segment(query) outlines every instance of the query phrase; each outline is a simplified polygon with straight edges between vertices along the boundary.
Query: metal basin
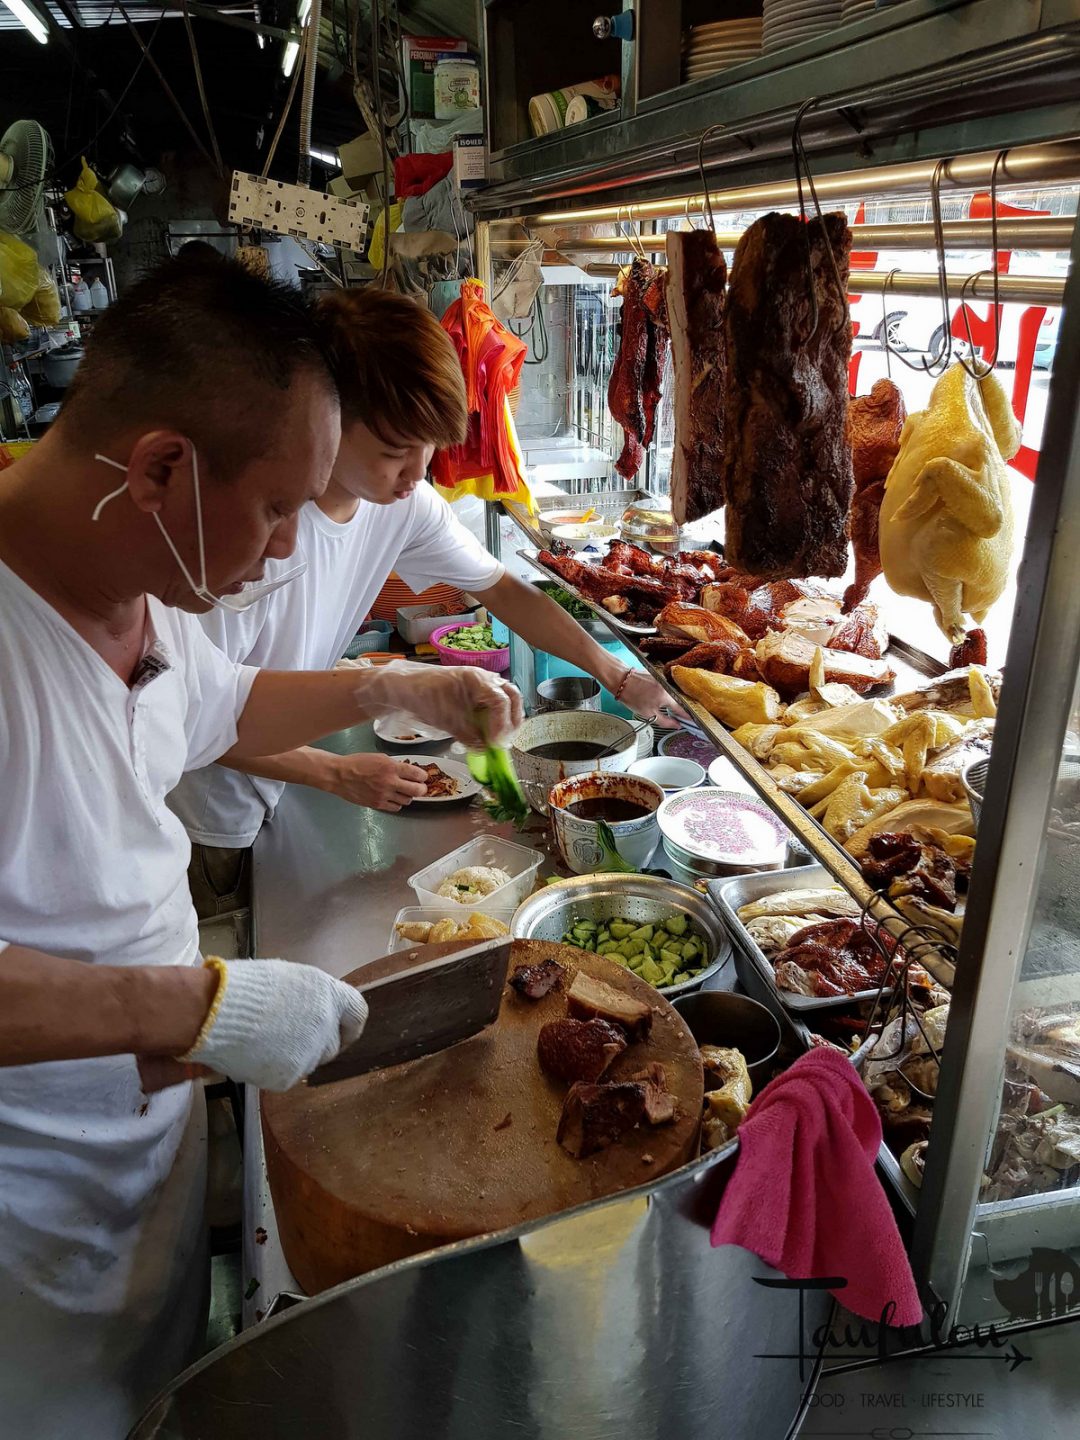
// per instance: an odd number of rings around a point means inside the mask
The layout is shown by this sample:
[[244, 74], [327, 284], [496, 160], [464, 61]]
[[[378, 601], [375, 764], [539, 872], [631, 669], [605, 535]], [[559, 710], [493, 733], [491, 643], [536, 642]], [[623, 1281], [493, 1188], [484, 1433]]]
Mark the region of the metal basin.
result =
[[[631, 724], [617, 716], [591, 711], [568, 710], [550, 712], [527, 719], [517, 731], [511, 751], [516, 772], [531, 806], [538, 813], [545, 816], [549, 813], [548, 796], [554, 785], [563, 780], [595, 771], [623, 773], [637, 757], [637, 737]], [[616, 746], [613, 752], [597, 760], [593, 758], [575, 760], [546, 758], [532, 753], [533, 747], [561, 741], [594, 742], [602, 746]]]
[[715, 911], [706, 899], [691, 887], [649, 876], [622, 874], [596, 874], [559, 881], [527, 899], [516, 911], [510, 929], [515, 938], [560, 941], [572, 918], [595, 920], [617, 918], [647, 925], [673, 913], [684, 914], [706, 941], [708, 967], [691, 980], [658, 991], [667, 998], [697, 990], [707, 978], [720, 970], [732, 954], [729, 940]]

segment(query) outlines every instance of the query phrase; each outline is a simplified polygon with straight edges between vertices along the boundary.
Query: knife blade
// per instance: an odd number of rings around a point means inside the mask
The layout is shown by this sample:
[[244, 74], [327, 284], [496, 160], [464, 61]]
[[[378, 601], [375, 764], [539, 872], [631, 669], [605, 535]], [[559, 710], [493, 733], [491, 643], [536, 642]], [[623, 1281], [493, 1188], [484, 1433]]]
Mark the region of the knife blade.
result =
[[369, 1016], [362, 1036], [331, 1059], [307, 1076], [307, 1085], [316, 1086], [343, 1080], [435, 1053], [476, 1033], [495, 1021], [499, 1012], [513, 940], [508, 936], [474, 945], [447, 956], [420, 963], [394, 975], [357, 986], [368, 1002]]

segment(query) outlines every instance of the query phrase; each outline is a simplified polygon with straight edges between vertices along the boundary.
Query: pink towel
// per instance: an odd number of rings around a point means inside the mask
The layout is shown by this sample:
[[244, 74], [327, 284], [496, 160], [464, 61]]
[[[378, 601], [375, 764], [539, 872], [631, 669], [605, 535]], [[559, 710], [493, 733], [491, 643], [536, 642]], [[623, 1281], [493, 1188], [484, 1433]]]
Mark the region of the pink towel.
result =
[[837, 1051], [818, 1048], [802, 1056], [757, 1097], [739, 1131], [739, 1154], [712, 1228], [712, 1246], [734, 1244], [752, 1252], [790, 1278], [803, 1279], [844, 1276], [848, 1283], [830, 1293], [859, 1317], [899, 1325], [919, 1325], [923, 1311], [897, 1225], [874, 1168], [882, 1134], [878, 1113], [853, 1066]]

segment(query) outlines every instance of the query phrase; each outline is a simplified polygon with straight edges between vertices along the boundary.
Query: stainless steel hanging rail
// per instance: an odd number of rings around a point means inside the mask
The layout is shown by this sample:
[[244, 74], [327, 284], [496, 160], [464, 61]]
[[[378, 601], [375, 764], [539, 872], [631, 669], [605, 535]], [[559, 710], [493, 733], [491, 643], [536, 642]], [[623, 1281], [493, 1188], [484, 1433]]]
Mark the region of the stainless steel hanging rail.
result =
[[[936, 162], [927, 161], [815, 176], [815, 182], [821, 202], [863, 199], [928, 192]], [[1009, 149], [998, 175], [999, 188], [1021, 188], [1080, 180], [1080, 141], [1072, 139], [1054, 144]], [[602, 222], [612, 223], [682, 217], [703, 212], [706, 199], [698, 192], [663, 200], [528, 214], [523, 219], [528, 228]], [[794, 180], [709, 191], [714, 212], [794, 208], [799, 201]], [[950, 159], [940, 180], [943, 190], [972, 191], [989, 186], [997, 152], [983, 152]]]
[[[1071, 247], [1075, 216], [1059, 218], [999, 218], [997, 227], [999, 248], [1067, 252]], [[932, 223], [853, 225], [851, 229], [854, 250], [934, 249], [935, 243]], [[665, 236], [645, 234], [635, 237], [633, 244], [624, 236], [572, 236], [556, 233], [543, 237], [553, 249], [567, 255], [594, 253], [631, 254], [640, 248], [649, 253], [664, 253]], [[992, 243], [991, 225], [988, 220], [945, 222], [946, 249], [967, 248], [990, 251]], [[725, 249], [733, 249], [742, 235], [741, 229], [725, 229], [716, 231], [718, 244]], [[495, 240], [492, 251], [497, 255], [522, 249], [521, 242]]]
[[[925, 273], [872, 270], [853, 270], [848, 284], [852, 294], [880, 294], [887, 291], [890, 295], [937, 297], [940, 293], [937, 273]], [[1061, 306], [1066, 282], [1063, 277], [1051, 277], [1005, 274], [998, 277], [999, 299], [1035, 306]], [[993, 274], [989, 271], [963, 274], [956, 272], [948, 276], [949, 297], [965, 300], [994, 300]], [[590, 263], [584, 266], [585, 273], [596, 279], [617, 277], [623, 267], [615, 264]]]

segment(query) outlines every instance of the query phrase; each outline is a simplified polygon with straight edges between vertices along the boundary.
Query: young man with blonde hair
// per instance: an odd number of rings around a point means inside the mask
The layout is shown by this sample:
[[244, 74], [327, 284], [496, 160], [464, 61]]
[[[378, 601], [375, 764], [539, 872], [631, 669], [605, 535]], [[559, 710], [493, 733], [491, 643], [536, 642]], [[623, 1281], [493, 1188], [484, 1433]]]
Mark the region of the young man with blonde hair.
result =
[[[342, 439], [328, 487], [301, 512], [297, 545], [308, 560], [308, 572], [243, 615], [215, 613], [203, 617], [207, 633], [233, 660], [281, 669], [333, 667], [393, 570], [416, 591], [443, 581], [473, 595], [526, 641], [588, 671], [640, 716], [658, 715], [668, 696], [650, 676], [626, 667], [595, 642], [557, 603], [513, 576], [462, 526], [425, 478], [435, 449], [464, 440], [468, 414], [463, 377], [452, 343], [430, 311], [406, 297], [372, 286], [328, 295], [318, 304], [317, 319], [342, 397]], [[196, 845], [192, 882], [201, 911], [227, 907], [241, 883], [245, 852], [275, 808], [285, 781], [309, 785], [386, 812], [399, 810], [425, 791], [419, 770], [383, 754], [336, 755], [312, 747], [229, 767], [213, 765], [187, 775], [171, 801]]]

